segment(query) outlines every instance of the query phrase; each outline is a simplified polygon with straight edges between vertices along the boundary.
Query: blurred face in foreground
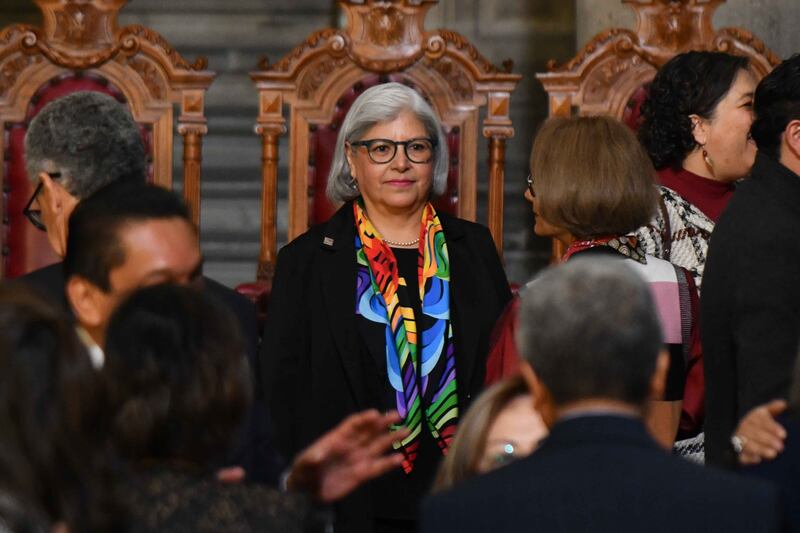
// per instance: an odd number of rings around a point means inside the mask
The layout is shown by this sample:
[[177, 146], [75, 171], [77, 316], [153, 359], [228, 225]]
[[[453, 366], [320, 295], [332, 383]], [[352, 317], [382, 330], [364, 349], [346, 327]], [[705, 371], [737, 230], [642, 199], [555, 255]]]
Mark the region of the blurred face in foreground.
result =
[[535, 450], [539, 442], [547, 433], [547, 429], [538, 413], [534, 410], [533, 401], [529, 394], [517, 397], [510, 401], [499, 414], [489, 429], [485, 449], [478, 466], [479, 473], [484, 473], [515, 460], [528, 455]]

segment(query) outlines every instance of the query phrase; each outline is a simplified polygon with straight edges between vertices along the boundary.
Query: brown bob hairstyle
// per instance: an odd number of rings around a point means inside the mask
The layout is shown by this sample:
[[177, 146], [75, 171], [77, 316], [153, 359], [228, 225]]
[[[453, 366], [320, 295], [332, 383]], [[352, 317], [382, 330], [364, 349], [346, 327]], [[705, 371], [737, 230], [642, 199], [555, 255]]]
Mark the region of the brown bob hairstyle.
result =
[[565, 229], [577, 238], [587, 238], [605, 235], [624, 235], [649, 222], [656, 209], [658, 194], [655, 185], [655, 171], [650, 159], [632, 131], [622, 123], [610, 117], [590, 117], [552, 118], [544, 123], [534, 141], [530, 161], [534, 192], [539, 204], [537, 213], [552, 224]]

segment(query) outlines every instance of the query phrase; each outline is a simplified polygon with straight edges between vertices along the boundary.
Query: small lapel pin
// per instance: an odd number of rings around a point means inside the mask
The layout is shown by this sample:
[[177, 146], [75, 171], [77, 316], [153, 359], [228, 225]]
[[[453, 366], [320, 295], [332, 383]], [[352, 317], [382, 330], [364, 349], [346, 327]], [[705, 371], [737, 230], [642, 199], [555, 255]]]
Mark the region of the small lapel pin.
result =
[[330, 237], [324, 237], [323, 242], [324, 245], [327, 246], [333, 246], [334, 242], [334, 239]]

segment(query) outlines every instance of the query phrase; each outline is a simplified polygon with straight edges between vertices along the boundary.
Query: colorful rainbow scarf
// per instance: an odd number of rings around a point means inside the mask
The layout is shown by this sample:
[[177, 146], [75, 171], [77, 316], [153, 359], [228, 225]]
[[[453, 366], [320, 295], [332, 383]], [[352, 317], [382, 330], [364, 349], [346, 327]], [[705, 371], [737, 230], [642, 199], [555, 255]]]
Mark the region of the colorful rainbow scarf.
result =
[[[427, 428], [445, 455], [455, 433], [458, 417], [455, 361], [449, 300], [450, 273], [448, 252], [441, 224], [432, 205], [428, 203], [423, 210], [418, 251], [418, 276], [422, 317], [415, 317], [407, 292], [405, 280], [399, 276], [396, 257], [369, 220], [359, 200], [353, 203], [357, 233], [355, 243], [358, 272], [356, 312], [373, 322], [385, 324], [388, 380], [395, 392], [396, 407], [410, 433], [402, 442], [395, 443], [395, 449], [401, 449], [404, 456], [403, 469], [408, 475], [413, 469], [419, 449], [423, 415], [427, 423]], [[417, 335], [420, 323], [421, 335]]]

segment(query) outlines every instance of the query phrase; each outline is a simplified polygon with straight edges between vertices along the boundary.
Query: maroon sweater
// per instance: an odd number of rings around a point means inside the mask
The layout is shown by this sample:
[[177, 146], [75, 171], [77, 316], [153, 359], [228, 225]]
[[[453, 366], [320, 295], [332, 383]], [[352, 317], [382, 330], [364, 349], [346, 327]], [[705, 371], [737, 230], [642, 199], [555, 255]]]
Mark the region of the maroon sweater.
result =
[[734, 183], [722, 182], [702, 177], [685, 169], [676, 171], [668, 167], [658, 171], [659, 180], [661, 184], [675, 191], [699, 209], [715, 223], [732, 197], [735, 187]]

